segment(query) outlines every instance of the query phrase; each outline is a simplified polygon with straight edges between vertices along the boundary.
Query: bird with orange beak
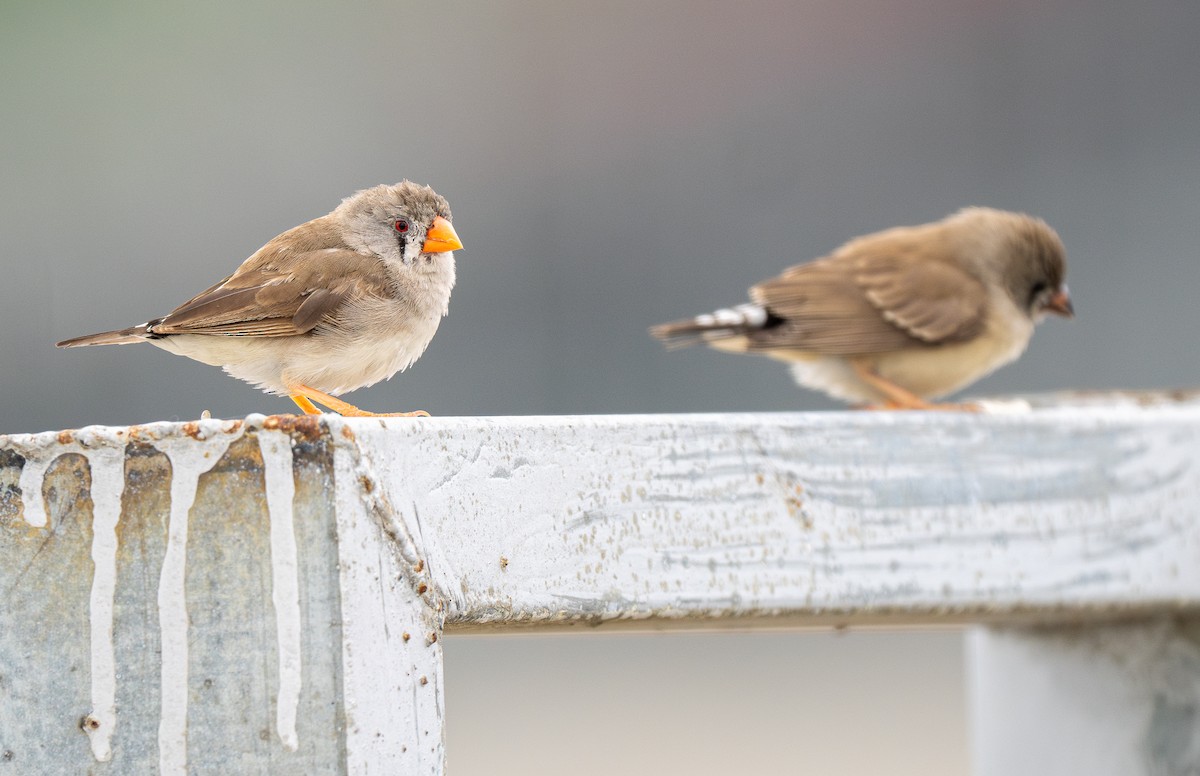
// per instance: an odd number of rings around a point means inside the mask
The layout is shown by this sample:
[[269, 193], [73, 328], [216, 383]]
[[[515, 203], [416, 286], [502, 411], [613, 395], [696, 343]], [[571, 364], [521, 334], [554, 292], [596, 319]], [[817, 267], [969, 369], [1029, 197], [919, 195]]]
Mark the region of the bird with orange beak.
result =
[[[58, 343], [63, 348], [144, 342], [223, 369], [229, 374], [271, 393], [289, 396], [307, 414], [320, 414], [317, 404], [347, 416], [379, 416], [336, 398], [341, 394], [376, 383], [410, 366], [423, 354], [447, 311], [456, 276], [453, 251], [462, 249], [447, 200], [428, 187], [405, 181], [356, 192], [330, 213], [279, 234], [244, 261], [234, 273], [163, 316], [132, 327], [75, 338]], [[382, 415], [407, 416], [428, 414], [420, 411]]]

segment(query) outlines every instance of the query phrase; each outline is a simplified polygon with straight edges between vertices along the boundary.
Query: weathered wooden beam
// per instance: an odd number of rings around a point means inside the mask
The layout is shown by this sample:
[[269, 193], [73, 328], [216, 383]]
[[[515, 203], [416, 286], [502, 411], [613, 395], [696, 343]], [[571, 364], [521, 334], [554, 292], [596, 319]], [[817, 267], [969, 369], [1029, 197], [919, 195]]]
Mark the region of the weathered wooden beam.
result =
[[1095, 624], [1131, 617], [1193, 617], [1200, 608], [1200, 406], [1194, 396], [1081, 397], [1066, 407], [1040, 401], [995, 403], [990, 414], [856, 413], [370, 420], [275, 417], [0, 437], [0, 754], [30, 773], [91, 768], [93, 772], [440, 772], [443, 763], [442, 630], [587, 625], [643, 628], [877, 623], [1030, 625], [1036, 622]]
[[913, 622], [1025, 618], [1043, 615], [1103, 618], [1200, 606], [1200, 523], [1194, 519], [1200, 487], [1200, 409], [1164, 410], [1058, 411], [999, 417], [902, 414], [853, 414], [447, 420], [434, 434], [415, 426], [355, 429], [359, 446], [373, 451], [381, 488], [401, 518], [437, 541], [426, 545], [431, 574], [448, 598], [448, 621], [455, 626], [655, 619], [660, 624], [697, 618], [721, 622], [740, 617], [852, 618], [860, 622], [900, 617]]

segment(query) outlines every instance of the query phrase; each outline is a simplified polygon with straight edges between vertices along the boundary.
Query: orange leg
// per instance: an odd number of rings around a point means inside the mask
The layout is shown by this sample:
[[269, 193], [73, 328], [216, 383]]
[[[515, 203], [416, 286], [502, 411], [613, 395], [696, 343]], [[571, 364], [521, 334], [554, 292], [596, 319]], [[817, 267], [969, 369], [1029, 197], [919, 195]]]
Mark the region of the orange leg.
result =
[[351, 417], [429, 417], [428, 413], [423, 411], [388, 413], [375, 413], [359, 409], [355, 406], [323, 392], [303, 385], [298, 384], [290, 387], [289, 394], [293, 401], [307, 414], [321, 414], [320, 410], [314, 406], [313, 402], [320, 404], [341, 415]]
[[300, 394], [293, 394], [289, 396], [300, 408], [305, 414], [312, 415], [317, 415], [322, 414], [321, 410], [317, 407], [306, 397]]
[[977, 405], [966, 403], [951, 403], [941, 404], [929, 402], [904, 388], [878, 375], [863, 363], [854, 360], [852, 365], [857, 375], [866, 383], [884, 395], [886, 401], [882, 406], [870, 405], [868, 409], [921, 410], [941, 410], [979, 412], [981, 408]]

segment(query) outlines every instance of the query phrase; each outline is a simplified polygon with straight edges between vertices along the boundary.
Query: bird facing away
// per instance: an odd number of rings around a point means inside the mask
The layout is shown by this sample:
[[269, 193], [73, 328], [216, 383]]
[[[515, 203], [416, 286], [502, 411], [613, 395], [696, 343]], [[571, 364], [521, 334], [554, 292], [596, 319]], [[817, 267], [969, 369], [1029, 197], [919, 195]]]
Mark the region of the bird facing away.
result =
[[721, 350], [765, 355], [789, 363], [797, 383], [846, 402], [900, 409], [937, 408], [928, 401], [953, 393], [1021, 356], [1037, 324], [1048, 312], [1071, 318], [1073, 309], [1066, 284], [1064, 248], [1057, 234], [1044, 222], [1028, 215], [972, 206], [931, 224], [893, 228], [851, 240], [828, 256], [792, 268], [750, 289], [751, 303], [653, 327], [650, 333], [673, 347], [702, 342]]
[[[407, 181], [358, 191], [330, 213], [278, 235], [244, 261], [233, 274], [159, 318], [132, 327], [65, 340], [58, 348], [148, 342], [165, 350], [222, 368], [229, 374], [273, 394], [288, 395], [307, 414], [321, 414], [314, 402], [347, 416], [375, 416], [335, 397], [388, 378], [415, 362], [426, 349], [447, 309], [455, 278], [454, 250], [461, 249], [447, 201], [428, 187]], [[425, 415], [416, 413], [387, 413], [394, 416]]]

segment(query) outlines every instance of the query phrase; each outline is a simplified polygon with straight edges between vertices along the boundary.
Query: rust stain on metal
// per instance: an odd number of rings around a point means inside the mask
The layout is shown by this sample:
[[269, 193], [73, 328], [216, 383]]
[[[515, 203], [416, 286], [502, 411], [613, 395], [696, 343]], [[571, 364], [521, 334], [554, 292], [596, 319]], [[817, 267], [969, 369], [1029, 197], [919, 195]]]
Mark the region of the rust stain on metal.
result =
[[432, 645], [437, 642], [438, 638], [438, 634], [435, 632], [431, 632], [426, 640], [427, 646]]
[[98, 730], [101, 726], [101, 722], [92, 715], [88, 714], [81, 719], [80, 724], [80, 728], [84, 730]]
[[322, 435], [322, 425], [318, 416], [285, 414], [283, 415], [272, 415], [265, 418], [263, 422], [263, 428], [269, 430], [280, 430], [288, 433], [297, 434], [310, 441]]
[[426, 676], [422, 675], [419, 681], [422, 686], [423, 686], [428, 684], [428, 680]]
[[184, 423], [181, 430], [186, 435], [197, 441], [201, 441], [202, 439], [199, 423], [195, 421], [190, 421], [185, 423]]
[[411, 635], [407, 632], [403, 632], [402, 635], [402, 640], [407, 643], [411, 638]]
[[375, 487], [373, 482], [368, 476], [359, 476], [359, 482], [365, 494], [371, 494]]
[[346, 439], [351, 441], [355, 441], [355, 436], [353, 430], [347, 425], [343, 425], [341, 431], [342, 436]]
[[57, 439], [58, 444], [63, 445], [70, 445], [75, 441], [74, 434], [74, 430], [63, 430], [58, 432]]
[[6, 528], [23, 514], [23, 495], [19, 484], [21, 471], [26, 464], [26, 459], [14, 450], [8, 449], [0, 449], [0, 529]]
[[418, 595], [424, 595], [428, 591], [428, 587], [425, 583], [420, 583], [417, 588]]
[[424, 570], [425, 564], [424, 559], [419, 559], [417, 563], [414, 568], [414, 573], [420, 573]]
[[509, 562], [506, 556], [500, 556], [500, 566], [502, 570], [506, 570], [508, 566]]

